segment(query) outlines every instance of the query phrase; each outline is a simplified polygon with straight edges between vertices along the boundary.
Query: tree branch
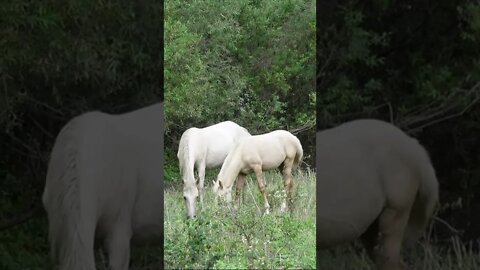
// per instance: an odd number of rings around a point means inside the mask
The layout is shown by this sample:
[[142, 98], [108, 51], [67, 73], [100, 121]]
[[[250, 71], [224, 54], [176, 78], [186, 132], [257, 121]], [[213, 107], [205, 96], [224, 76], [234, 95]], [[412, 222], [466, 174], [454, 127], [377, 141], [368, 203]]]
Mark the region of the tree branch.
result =
[[[464, 93], [460, 90], [456, 90], [451, 94], [441, 103], [433, 108], [431, 107], [426, 107], [422, 110], [412, 110], [418, 113], [413, 116], [411, 112], [402, 118], [404, 120], [398, 121], [397, 125], [408, 133], [414, 133], [424, 128], [450, 119], [461, 116], [480, 101], [480, 82], [478, 82], [470, 89]], [[459, 107], [466, 99], [472, 99], [466, 106], [459, 111]], [[429, 103], [432, 105], [435, 103]]]
[[292, 129], [289, 130], [289, 132], [295, 135], [303, 132], [309, 130], [314, 129], [316, 126], [316, 121], [311, 121], [299, 127]]

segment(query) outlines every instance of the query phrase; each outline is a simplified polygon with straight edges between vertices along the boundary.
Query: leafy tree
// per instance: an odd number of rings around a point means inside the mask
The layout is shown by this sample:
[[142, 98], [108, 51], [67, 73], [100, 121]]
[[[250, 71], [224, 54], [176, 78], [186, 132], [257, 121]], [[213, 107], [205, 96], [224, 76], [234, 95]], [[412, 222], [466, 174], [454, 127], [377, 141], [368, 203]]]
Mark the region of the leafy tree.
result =
[[[475, 136], [480, 129], [478, 122], [480, 110], [478, 103], [480, 96], [480, 61], [479, 30], [480, 6], [478, 1], [345, 1], [336, 2], [327, 0], [320, 2], [317, 38], [317, 123], [320, 130], [349, 120], [364, 117], [380, 118], [393, 123], [421, 141], [430, 154], [440, 182], [441, 199], [444, 209], [439, 215], [458, 228], [465, 229], [465, 238], [478, 237], [478, 222], [465, 217], [479, 204], [472, 194], [473, 190], [478, 191], [479, 143]], [[464, 208], [459, 211], [450, 206], [460, 198]], [[452, 235], [445, 226], [439, 226], [440, 235]]]
[[[177, 171], [176, 149], [181, 135], [186, 129], [193, 126], [202, 127], [226, 120], [233, 120], [247, 128], [253, 134], [262, 133], [281, 128], [299, 132], [307, 154], [307, 160], [313, 165], [312, 158], [314, 150], [315, 96], [314, 76], [315, 6], [313, 1], [297, 0], [267, 1], [197, 1], [173, 0], [166, 3], [165, 44], [165, 102], [167, 171]], [[167, 180], [177, 179], [178, 175], [173, 172], [167, 176]]]
[[63, 125], [74, 116], [89, 110], [100, 110], [112, 113], [121, 113], [159, 101], [163, 97], [160, 82], [162, 74], [161, 64], [162, 50], [162, 2], [149, 0], [135, 1], [52, 1], [48, 0], [36, 1], [21, 0], [17, 1], [3, 1], [0, 13], [0, 151], [3, 155], [0, 159], [0, 230], [0, 269], [17, 269], [34, 268], [51, 269], [46, 260], [48, 252], [46, 222], [43, 215], [38, 219], [32, 219], [27, 223], [13, 227], [9, 226], [23, 222], [43, 208], [39, 198], [44, 187], [47, 164], [50, 151], [56, 136]]

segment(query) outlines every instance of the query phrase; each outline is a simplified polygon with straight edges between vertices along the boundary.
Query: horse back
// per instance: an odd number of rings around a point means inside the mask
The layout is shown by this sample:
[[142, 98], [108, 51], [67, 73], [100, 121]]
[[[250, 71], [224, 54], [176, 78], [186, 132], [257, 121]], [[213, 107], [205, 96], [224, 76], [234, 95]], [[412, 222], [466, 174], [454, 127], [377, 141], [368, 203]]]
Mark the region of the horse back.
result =
[[186, 131], [186, 139], [184, 144], [188, 144], [188, 147], [183, 146], [179, 147], [179, 157], [181, 149], [188, 149], [189, 153], [189, 157], [194, 159], [193, 163], [198, 164], [202, 163], [209, 168], [217, 167], [221, 165], [230, 151], [238, 141], [242, 138], [251, 136], [246, 129], [231, 121], [225, 121], [203, 128], [191, 128]]
[[277, 168], [288, 158], [295, 160], [302, 156], [303, 152], [300, 142], [295, 136], [288, 132], [283, 130], [278, 130], [272, 132], [243, 138], [239, 140], [234, 149], [229, 155], [234, 155], [238, 157], [245, 163], [242, 167], [248, 167], [252, 164], [262, 164], [262, 168], [265, 170]]

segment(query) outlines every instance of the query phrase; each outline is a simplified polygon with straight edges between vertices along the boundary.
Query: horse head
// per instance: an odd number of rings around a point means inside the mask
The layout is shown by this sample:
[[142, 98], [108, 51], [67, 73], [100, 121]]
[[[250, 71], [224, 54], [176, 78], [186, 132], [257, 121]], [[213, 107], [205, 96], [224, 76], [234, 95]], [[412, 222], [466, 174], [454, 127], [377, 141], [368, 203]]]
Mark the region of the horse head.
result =
[[213, 191], [216, 196], [215, 195], [216, 201], [217, 201], [219, 197], [226, 201], [226, 202], [230, 202], [232, 201], [231, 192], [232, 188], [231, 187], [229, 188], [225, 187], [221, 180], [219, 178], [217, 181], [213, 181]]
[[187, 218], [194, 218], [196, 217], [195, 206], [195, 202], [199, 194], [197, 188], [194, 184], [193, 186], [188, 186], [184, 188], [183, 192], [183, 196], [187, 211]]

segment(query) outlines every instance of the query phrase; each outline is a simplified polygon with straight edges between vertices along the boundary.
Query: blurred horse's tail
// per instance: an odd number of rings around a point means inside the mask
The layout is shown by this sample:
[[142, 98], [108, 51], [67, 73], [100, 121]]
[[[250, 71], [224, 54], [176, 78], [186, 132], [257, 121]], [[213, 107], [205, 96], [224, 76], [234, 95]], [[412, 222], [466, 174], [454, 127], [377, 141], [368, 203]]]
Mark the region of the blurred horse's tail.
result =
[[78, 153], [78, 143], [75, 132], [79, 131], [75, 129], [76, 119], [74, 119], [64, 127], [58, 136], [51, 154], [47, 175], [45, 189], [42, 198], [43, 204], [48, 214], [49, 228], [49, 238], [52, 256], [55, 260], [61, 270], [95, 270], [94, 251], [94, 225], [90, 224], [94, 221], [88, 219], [88, 215], [81, 215], [82, 211], [82, 205], [81, 196], [79, 188]]
[[419, 161], [421, 181], [417, 195], [411, 211], [407, 228], [405, 240], [406, 246], [411, 246], [424, 234], [430, 219], [432, 218], [435, 210], [439, 202], [439, 186], [433, 166], [427, 152], [422, 148], [423, 152]]

